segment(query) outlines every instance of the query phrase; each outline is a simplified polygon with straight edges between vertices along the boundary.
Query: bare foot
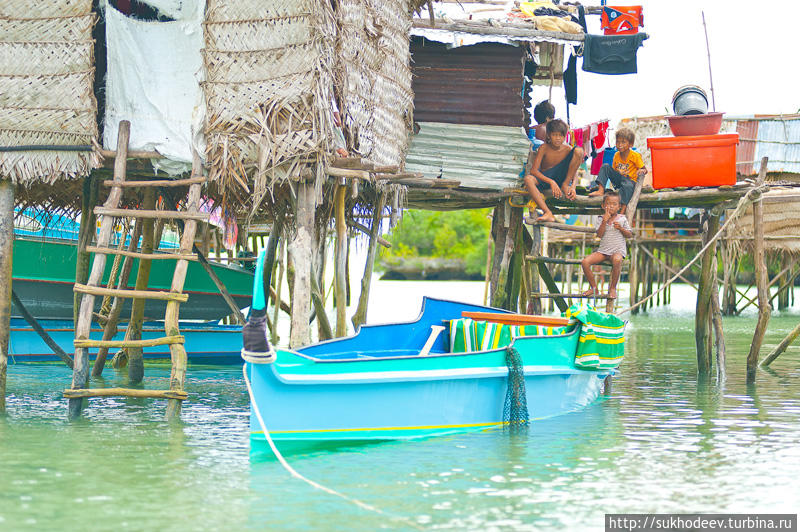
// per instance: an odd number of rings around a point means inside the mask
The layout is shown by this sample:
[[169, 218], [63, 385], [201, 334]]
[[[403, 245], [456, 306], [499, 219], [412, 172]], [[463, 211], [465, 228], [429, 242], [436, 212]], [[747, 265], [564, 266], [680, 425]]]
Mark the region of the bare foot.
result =
[[594, 190], [596, 191], [589, 192], [588, 195], [589, 197], [602, 196], [604, 193], [604, 191], [598, 190]]
[[537, 220], [539, 222], [554, 222], [555, 220], [553, 213], [548, 211], [548, 212], [540, 216]]
[[585, 296], [591, 296], [595, 294], [595, 290], [593, 288], [589, 288], [589, 289], [583, 292], [582, 295]]
[[610, 299], [616, 299], [617, 295], [616, 289], [614, 288], [609, 288], [608, 293], [609, 300]]

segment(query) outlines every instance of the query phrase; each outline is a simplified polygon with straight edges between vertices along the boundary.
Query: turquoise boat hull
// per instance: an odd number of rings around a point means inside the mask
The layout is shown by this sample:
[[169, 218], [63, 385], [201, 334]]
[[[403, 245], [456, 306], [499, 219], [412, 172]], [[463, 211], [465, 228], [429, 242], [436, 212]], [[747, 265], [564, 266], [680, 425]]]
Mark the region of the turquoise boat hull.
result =
[[[240, 350], [242, 346], [241, 325], [229, 326], [212, 323], [197, 323], [181, 322], [180, 330], [185, 339], [188, 362], [192, 364], [241, 364]], [[9, 364], [32, 362], [61, 362], [35, 331], [22, 318], [10, 318]], [[74, 355], [73, 341], [75, 337], [72, 322], [67, 320], [43, 320], [38, 320], [41, 326], [66, 353]], [[160, 360], [169, 361], [171, 358], [168, 346], [143, 347], [143, 359], [153, 361]], [[164, 337], [163, 323], [153, 322], [144, 322], [143, 327], [142, 338], [147, 339]], [[90, 339], [102, 340], [103, 329], [95, 326], [91, 330]], [[123, 340], [126, 326], [122, 324], [115, 340]], [[91, 360], [95, 358], [97, 350], [93, 348], [89, 350]], [[111, 354], [119, 350], [112, 349]]]
[[[509, 372], [506, 362], [506, 348], [464, 353], [448, 353], [445, 333], [441, 334], [427, 357], [418, 355], [434, 325], [441, 325], [444, 320], [460, 318], [462, 311], [506, 311], [425, 297], [422, 314], [413, 323], [364, 326], [353, 336], [312, 345], [295, 351], [278, 349], [276, 362], [269, 364], [246, 364], [255, 402], [251, 407], [251, 449], [255, 454], [267, 450], [266, 439], [255, 412], [257, 407], [273, 440], [281, 451], [329, 445], [341, 445], [390, 440], [408, 440], [455, 433], [492, 429], [503, 426], [503, 411]], [[584, 408], [599, 396], [605, 378], [611, 371], [594, 371], [575, 368], [574, 357], [580, 339], [577, 325], [563, 335], [518, 337], [510, 344], [520, 355], [524, 371], [528, 410], [531, 420], [547, 418]]]

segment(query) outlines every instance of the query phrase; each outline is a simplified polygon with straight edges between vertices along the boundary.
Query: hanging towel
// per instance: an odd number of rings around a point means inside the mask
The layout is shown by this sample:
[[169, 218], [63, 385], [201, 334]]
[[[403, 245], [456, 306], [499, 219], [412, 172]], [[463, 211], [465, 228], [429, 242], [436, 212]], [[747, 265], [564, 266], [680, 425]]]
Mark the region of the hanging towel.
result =
[[596, 154], [592, 160], [591, 167], [590, 171], [591, 175], [598, 175], [601, 168], [603, 164], [604, 154], [604, 150], [599, 150]]
[[585, 38], [582, 71], [602, 74], [628, 74], [637, 72], [637, 50], [648, 37], [646, 33], [639, 33], [632, 35], [586, 35]]
[[604, 121], [596, 124], [596, 134], [592, 135], [593, 141], [595, 148], [599, 150], [603, 147], [606, 141], [606, 138], [609, 125], [608, 121]]
[[624, 338], [625, 322], [613, 314], [597, 311], [592, 306], [575, 304], [571, 306], [563, 315], [568, 318], [578, 320], [581, 324], [579, 343], [575, 357], [575, 366], [582, 369], [614, 369], [621, 363], [624, 353]]

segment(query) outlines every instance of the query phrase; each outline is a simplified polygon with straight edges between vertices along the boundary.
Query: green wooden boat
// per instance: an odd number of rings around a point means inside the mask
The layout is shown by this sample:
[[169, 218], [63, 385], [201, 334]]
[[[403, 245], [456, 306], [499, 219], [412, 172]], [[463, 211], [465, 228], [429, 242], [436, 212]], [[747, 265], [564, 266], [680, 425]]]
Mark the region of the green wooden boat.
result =
[[[77, 246], [74, 240], [17, 236], [13, 244], [13, 288], [29, 312], [38, 318], [73, 319], [73, 288], [76, 266]], [[184, 292], [189, 295], [188, 303], [181, 305], [180, 314], [181, 319], [196, 320], [208, 320], [217, 319], [232, 313], [207, 273], [197, 261], [191, 261], [187, 272]], [[239, 307], [243, 308], [250, 305], [253, 280], [253, 272], [238, 267], [211, 263], [212, 267]], [[170, 290], [174, 261], [152, 260], [149, 288], [159, 290]], [[164, 301], [147, 300], [145, 314], [148, 319], [163, 319], [166, 305]], [[138, 260], [135, 259], [128, 286], [133, 289], [138, 269]], [[113, 261], [107, 260], [103, 283], [107, 284]], [[103, 298], [97, 298], [95, 310], [99, 310]], [[129, 300], [123, 310], [123, 315], [131, 309]], [[12, 306], [12, 315], [19, 316], [19, 311]]]

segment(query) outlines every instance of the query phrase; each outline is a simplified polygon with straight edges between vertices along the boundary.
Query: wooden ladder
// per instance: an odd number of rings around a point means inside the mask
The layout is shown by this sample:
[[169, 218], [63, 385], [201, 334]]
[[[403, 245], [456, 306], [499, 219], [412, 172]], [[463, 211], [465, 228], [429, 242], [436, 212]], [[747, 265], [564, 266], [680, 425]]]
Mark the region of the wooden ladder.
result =
[[[95, 207], [94, 212], [100, 221], [100, 229], [96, 246], [88, 246], [87, 250], [95, 254], [87, 284], [75, 284], [74, 291], [82, 295], [74, 339], [75, 353], [72, 387], [64, 391], [64, 397], [69, 399], [69, 418], [80, 417], [84, 398], [107, 396], [145, 397], [168, 399], [167, 418], [177, 418], [180, 414], [182, 401], [188, 397], [184, 389], [187, 360], [183, 337], [179, 329], [179, 305], [188, 300], [188, 295], [182, 293], [189, 261], [197, 259], [192, 250], [198, 221], [207, 221], [210, 215], [198, 211], [202, 185], [204, 181], [202, 163], [198, 154], [194, 153], [191, 178], [180, 180], [125, 181], [130, 127], [130, 121], [120, 121], [112, 181], [103, 182], [112, 188], [103, 207]], [[169, 345], [172, 366], [169, 390], [150, 390], [119, 388], [87, 389], [89, 378], [89, 348], [112, 348], [145, 347]], [[93, 340], [89, 338], [96, 296], [111, 296], [119, 298], [167, 300], [165, 318], [165, 337], [145, 340]], [[116, 219], [120, 217], [135, 219], [179, 219], [185, 221], [178, 253], [145, 253], [109, 246]], [[122, 255], [145, 260], [177, 260], [170, 291], [138, 290], [106, 288], [101, 285], [107, 255]], [[190, 186], [185, 211], [147, 210], [131, 210], [119, 208], [124, 187], [150, 187], [175, 186], [177, 184]]]

